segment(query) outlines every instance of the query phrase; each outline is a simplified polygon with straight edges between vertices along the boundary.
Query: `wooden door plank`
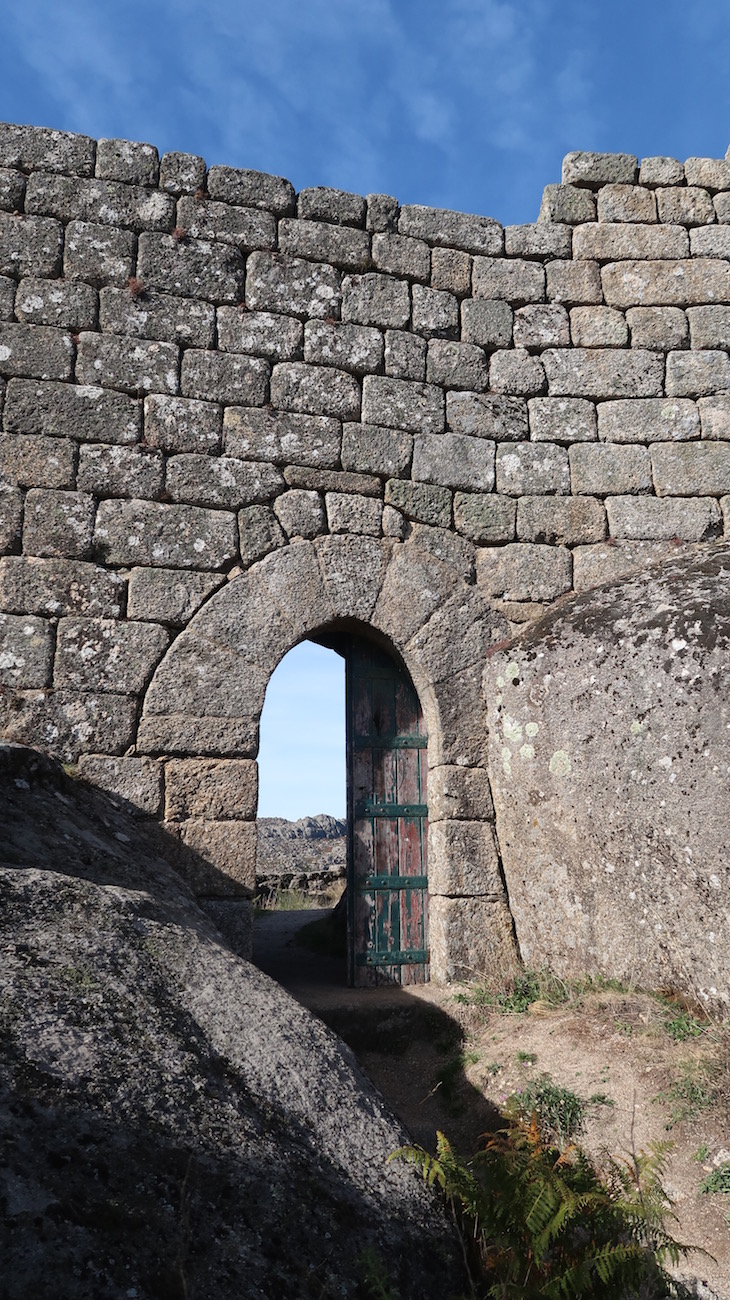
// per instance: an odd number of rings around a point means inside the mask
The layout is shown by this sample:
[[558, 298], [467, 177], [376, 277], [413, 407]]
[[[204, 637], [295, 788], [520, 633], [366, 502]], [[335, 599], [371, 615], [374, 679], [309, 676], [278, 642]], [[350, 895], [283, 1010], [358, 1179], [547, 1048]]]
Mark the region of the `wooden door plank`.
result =
[[397, 734], [422, 734], [422, 720], [420, 706], [415, 691], [409, 682], [402, 678], [395, 683], [395, 730]]
[[347, 658], [348, 779], [348, 881], [355, 895], [350, 907], [350, 980], [364, 986], [390, 982], [417, 983], [428, 979], [428, 907], [426, 847], [427, 809], [425, 730], [417, 694], [403, 670], [381, 650], [363, 641], [352, 641]]

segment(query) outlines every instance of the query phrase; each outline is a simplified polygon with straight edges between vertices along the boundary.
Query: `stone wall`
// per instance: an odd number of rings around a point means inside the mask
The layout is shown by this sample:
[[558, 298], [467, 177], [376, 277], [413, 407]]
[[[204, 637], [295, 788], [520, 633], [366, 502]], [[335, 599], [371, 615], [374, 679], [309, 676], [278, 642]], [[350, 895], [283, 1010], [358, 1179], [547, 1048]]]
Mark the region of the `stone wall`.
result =
[[269, 675], [288, 648], [310, 633], [344, 621], [375, 630], [403, 658], [418, 689], [429, 729], [434, 968], [443, 977], [503, 963], [512, 944], [486, 774], [486, 727], [480, 680], [486, 649], [561, 595], [630, 573], [669, 552], [730, 532], [730, 165], [724, 160], [569, 154], [561, 183], [546, 188], [537, 224], [502, 228], [496, 220], [319, 188], [296, 192], [281, 178], [156, 151], [153, 146], [5, 125], [0, 132], [0, 732], [50, 750], [175, 832], [196, 888], [216, 900], [245, 896], [254, 884], [257, 723]]

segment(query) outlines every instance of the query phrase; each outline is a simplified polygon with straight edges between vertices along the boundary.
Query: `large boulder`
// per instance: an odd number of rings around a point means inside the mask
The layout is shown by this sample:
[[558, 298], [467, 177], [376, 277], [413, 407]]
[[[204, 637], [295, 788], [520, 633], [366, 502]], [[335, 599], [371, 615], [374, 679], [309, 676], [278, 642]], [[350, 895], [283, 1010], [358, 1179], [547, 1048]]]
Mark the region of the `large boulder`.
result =
[[159, 841], [105, 796], [68, 778], [55, 762], [26, 749], [0, 745], [0, 1163], [0, 1292], [5, 1300], [123, 1300], [185, 1300], [280, 1300], [363, 1296], [369, 1257], [407, 1300], [438, 1299], [465, 1285], [453, 1236], [414, 1169], [386, 1161], [405, 1136], [343, 1042], [257, 969], [233, 955], [164, 859]]
[[646, 986], [672, 988], [717, 1005], [730, 1001], [730, 546], [720, 543], [563, 601], [488, 659], [483, 681], [490, 726], [490, 769], [502, 859], [520, 951], [526, 963], [572, 977], [591, 971]]

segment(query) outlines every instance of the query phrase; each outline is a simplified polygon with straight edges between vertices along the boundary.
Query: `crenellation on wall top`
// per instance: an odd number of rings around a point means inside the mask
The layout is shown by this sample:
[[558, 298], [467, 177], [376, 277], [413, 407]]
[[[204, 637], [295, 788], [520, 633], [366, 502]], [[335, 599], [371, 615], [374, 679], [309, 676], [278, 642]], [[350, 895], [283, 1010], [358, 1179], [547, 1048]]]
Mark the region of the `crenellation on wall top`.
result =
[[75, 176], [93, 176], [95, 163], [97, 142], [87, 136], [40, 127], [7, 123], [0, 123], [0, 166], [16, 168], [26, 173], [41, 170]]
[[[392, 196], [374, 194], [363, 196], [327, 186], [307, 187], [298, 194], [286, 178], [255, 170], [215, 164], [208, 168], [203, 157], [174, 150], [161, 156], [152, 144], [121, 139], [101, 138], [97, 141], [81, 134], [28, 125], [0, 123], [0, 168], [28, 175], [38, 171], [78, 178], [94, 178], [133, 186], [156, 187], [175, 195], [196, 195], [201, 201], [208, 197], [235, 205], [269, 210], [280, 216], [290, 216], [383, 232], [401, 224], [405, 234], [415, 227], [428, 232], [420, 237], [445, 247], [461, 248], [458, 233], [472, 245], [490, 243], [490, 249], [469, 247], [465, 251], [496, 251], [500, 225], [495, 219], [414, 204], [400, 206]], [[730, 189], [730, 146], [722, 159], [692, 156], [683, 162], [662, 155], [639, 159], [631, 154], [572, 151], [563, 159], [561, 185], [547, 189], [598, 191], [607, 186], [622, 185], [656, 188], [686, 185], [707, 189], [712, 195]]]
[[161, 189], [175, 195], [203, 195], [206, 191], [207, 164], [201, 156], [177, 151], [172, 151], [163, 155], [160, 161], [159, 185]]
[[305, 188], [297, 195], [297, 214], [299, 218], [361, 228], [365, 225], [368, 202], [363, 196], [324, 186]]
[[119, 181], [135, 185], [155, 187], [159, 180], [159, 153], [154, 145], [120, 139], [101, 138], [97, 141], [95, 175], [102, 179]]
[[596, 189], [606, 184], [623, 183], [634, 184], [638, 177], [639, 164], [637, 156], [621, 153], [605, 153], [585, 151], [572, 151], [564, 157], [562, 167], [562, 183]]

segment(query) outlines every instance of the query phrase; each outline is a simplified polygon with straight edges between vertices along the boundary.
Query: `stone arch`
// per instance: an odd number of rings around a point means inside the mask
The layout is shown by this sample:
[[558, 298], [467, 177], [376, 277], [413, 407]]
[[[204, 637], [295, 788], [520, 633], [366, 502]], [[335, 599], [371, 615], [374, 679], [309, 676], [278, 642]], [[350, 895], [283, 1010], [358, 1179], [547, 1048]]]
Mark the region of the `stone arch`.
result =
[[[273, 552], [219, 588], [175, 640], [155, 672], [145, 696], [137, 743], [137, 753], [158, 755], [165, 765], [167, 822], [215, 871], [215, 888], [202, 876], [195, 883], [200, 893], [246, 894], [255, 884], [256, 759], [259, 721], [268, 680], [285, 654], [308, 636], [343, 627], [367, 632], [404, 663], [419, 696], [429, 736], [429, 887], [431, 899], [431, 973], [436, 980], [483, 976], [514, 961], [512, 929], [494, 831], [481, 681], [486, 651], [508, 631], [504, 620], [452, 563], [413, 542], [342, 534], [295, 542]], [[197, 803], [178, 799], [174, 791], [201, 776], [209, 801]], [[241, 798], [239, 776], [246, 776], [254, 797]]]

